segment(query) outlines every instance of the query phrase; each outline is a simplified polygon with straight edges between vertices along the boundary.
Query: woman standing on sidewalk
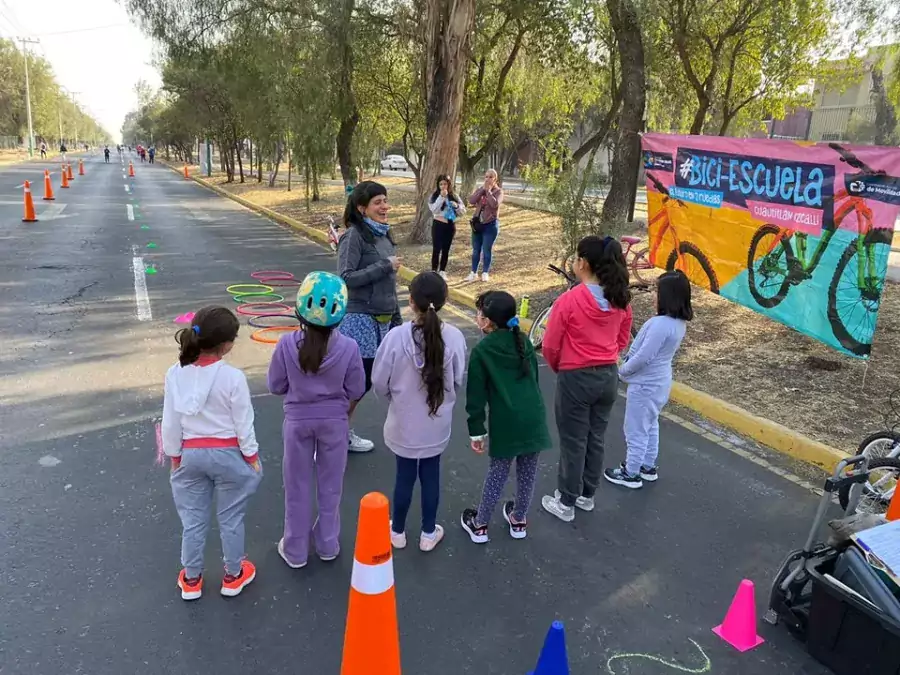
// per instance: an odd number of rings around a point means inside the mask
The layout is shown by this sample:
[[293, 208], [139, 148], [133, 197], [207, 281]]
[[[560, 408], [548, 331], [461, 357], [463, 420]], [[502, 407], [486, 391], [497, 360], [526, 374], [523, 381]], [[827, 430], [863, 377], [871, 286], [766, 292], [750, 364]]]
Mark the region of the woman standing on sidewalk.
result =
[[[389, 207], [385, 187], [377, 182], [364, 181], [356, 185], [349, 196], [343, 220], [346, 232], [340, 237], [338, 245], [338, 273], [348, 287], [349, 297], [346, 316], [340, 325], [340, 333], [357, 341], [365, 372], [365, 392], [372, 387], [371, 374], [376, 352], [388, 331], [401, 323], [396, 284], [396, 273], [401, 264], [390, 231], [388, 220]], [[351, 428], [349, 443], [350, 452], [368, 452], [374, 449], [372, 441], [357, 436]], [[350, 403], [350, 418], [358, 404], [358, 400]]]
[[499, 223], [498, 216], [500, 205], [504, 199], [502, 189], [498, 184], [498, 175], [495, 169], [488, 169], [485, 174], [484, 184], [470, 196], [469, 203], [475, 207], [475, 214], [472, 220], [472, 260], [471, 271], [467, 278], [470, 282], [476, 280], [479, 263], [483, 255], [482, 270], [482, 281], [489, 281], [493, 247], [499, 232]]
[[432, 234], [432, 242], [433, 248], [431, 266], [433, 272], [437, 272], [445, 279], [450, 248], [456, 232], [456, 220], [465, 214], [465, 209], [461, 200], [452, 192], [453, 183], [448, 175], [440, 175], [437, 180], [437, 188], [431, 196], [429, 206], [433, 215]]

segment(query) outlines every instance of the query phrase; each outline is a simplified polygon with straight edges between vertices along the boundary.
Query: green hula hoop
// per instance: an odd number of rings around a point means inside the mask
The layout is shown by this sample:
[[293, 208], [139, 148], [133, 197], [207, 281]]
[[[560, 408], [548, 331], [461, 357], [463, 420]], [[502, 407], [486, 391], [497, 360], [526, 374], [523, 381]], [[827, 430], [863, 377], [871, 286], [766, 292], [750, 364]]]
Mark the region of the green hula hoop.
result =
[[[253, 303], [275, 303], [284, 301], [284, 296], [274, 293], [241, 293], [233, 296], [234, 301], [240, 303], [252, 302]], [[259, 300], [259, 298], [264, 298], [264, 300]]]
[[[233, 295], [249, 295], [263, 293], [272, 293], [275, 289], [270, 286], [262, 284], [235, 284], [227, 287], [226, 292]], [[233, 289], [249, 289], [244, 291]]]

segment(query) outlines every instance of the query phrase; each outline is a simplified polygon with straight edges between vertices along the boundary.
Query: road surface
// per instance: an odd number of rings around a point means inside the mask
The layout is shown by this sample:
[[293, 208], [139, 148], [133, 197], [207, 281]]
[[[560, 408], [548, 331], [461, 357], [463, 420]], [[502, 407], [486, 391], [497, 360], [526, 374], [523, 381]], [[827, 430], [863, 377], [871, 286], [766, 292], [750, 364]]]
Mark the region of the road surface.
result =
[[[281, 401], [265, 392], [264, 375], [272, 348], [251, 342], [245, 328], [229, 361], [246, 369], [253, 393], [265, 478], [247, 516], [247, 552], [259, 567], [258, 579], [240, 597], [225, 601], [215, 592], [222, 565], [215, 531], [207, 551], [207, 593], [198, 603], [183, 603], [176, 590], [180, 531], [165, 470], [154, 466], [154, 421], [160, 416], [163, 374], [176, 357], [173, 317], [211, 303], [234, 305], [224, 287], [247, 281], [255, 269], [285, 269], [301, 277], [310, 270], [335, 268], [331, 254], [160, 166], [137, 165], [135, 180], [124, 178], [125, 165], [95, 159], [53, 205], [38, 204], [39, 223], [21, 223], [21, 180], [39, 180], [41, 167], [29, 165], [0, 169], [0, 318], [0, 537], [5, 586], [0, 624], [0, 672], [9, 675], [212, 673], [221, 675], [339, 673], [358, 501], [368, 491], [392, 492], [394, 461], [380, 441], [374, 453], [350, 457], [343, 506], [342, 556], [332, 565], [313, 560], [305, 570], [288, 570], [274, 549], [281, 532]], [[762, 614], [769, 580], [786, 552], [801, 542], [816, 503], [811, 493], [670, 421], [662, 421], [661, 481], [636, 493], [601, 485], [595, 511], [565, 525], [540, 510], [539, 497], [554, 488], [556, 452], [545, 453], [526, 541], [513, 541], [496, 512], [488, 546], [474, 546], [458, 525], [459, 512], [477, 502], [487, 463], [468, 449], [462, 403], [455, 413], [453, 442], [445, 456], [440, 520], [448, 530], [445, 541], [430, 555], [412, 546], [394, 556], [404, 672], [425, 675], [522, 675], [534, 667], [543, 636], [554, 618], [565, 621], [572, 674], [677, 672], [655, 660], [615, 657], [640, 652], [702, 673], [705, 653], [715, 674], [825, 673], [783, 629], [760, 626], [766, 644], [739, 655], [709, 630], [720, 622], [742, 577], [756, 581], [758, 614]], [[386, 405], [371, 396], [361, 404], [355, 426], [359, 434], [379, 440]], [[608, 464], [623, 459], [621, 404], [615, 409], [608, 437]], [[474, 344], [479, 335], [465, 318], [448, 313]], [[540, 376], [548, 402], [553, 400], [554, 376], [544, 367]], [[414, 503], [409, 523], [418, 521], [418, 505]], [[139, 274], [151, 262], [158, 274]]]

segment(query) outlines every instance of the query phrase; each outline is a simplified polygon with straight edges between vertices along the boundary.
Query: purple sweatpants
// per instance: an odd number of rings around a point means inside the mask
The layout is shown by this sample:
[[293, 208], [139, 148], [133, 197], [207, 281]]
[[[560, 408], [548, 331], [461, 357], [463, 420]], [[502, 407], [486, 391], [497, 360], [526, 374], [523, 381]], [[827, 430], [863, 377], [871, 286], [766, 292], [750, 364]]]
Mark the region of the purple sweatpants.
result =
[[[321, 556], [331, 556], [339, 554], [340, 516], [339, 509], [348, 454], [349, 424], [347, 419], [292, 420], [286, 418], [283, 425], [284, 449], [283, 474], [285, 497], [284, 552], [290, 562], [300, 564], [307, 560], [312, 533], [316, 552]], [[315, 474], [318, 514], [314, 521], [313, 496], [313, 478]]]

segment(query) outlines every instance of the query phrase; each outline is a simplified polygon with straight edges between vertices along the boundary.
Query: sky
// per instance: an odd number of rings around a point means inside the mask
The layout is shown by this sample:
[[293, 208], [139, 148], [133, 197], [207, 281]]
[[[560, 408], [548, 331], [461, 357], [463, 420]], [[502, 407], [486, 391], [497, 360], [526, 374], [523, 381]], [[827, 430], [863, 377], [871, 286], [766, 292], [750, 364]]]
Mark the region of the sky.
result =
[[29, 45], [34, 54], [43, 56], [51, 63], [58, 82], [75, 96], [80, 105], [104, 126], [115, 139], [119, 138], [122, 123], [126, 114], [138, 105], [133, 86], [142, 78], [155, 88], [160, 86], [160, 75], [152, 64], [154, 53], [153, 43], [130, 20], [125, 10], [113, 0], [0, 0], [0, 36], [7, 38], [25, 37], [41, 40], [39, 45]]

